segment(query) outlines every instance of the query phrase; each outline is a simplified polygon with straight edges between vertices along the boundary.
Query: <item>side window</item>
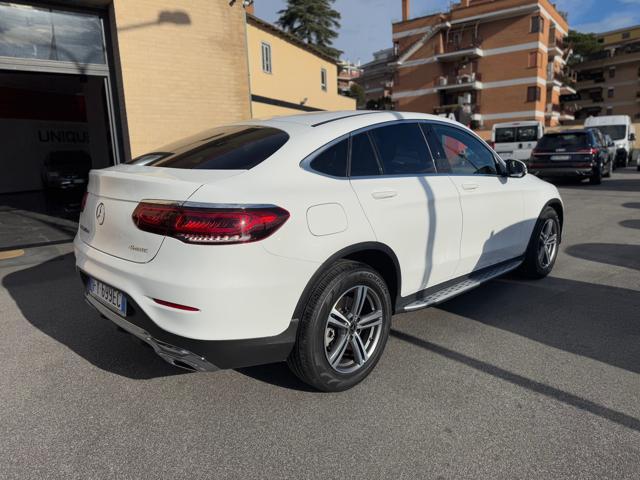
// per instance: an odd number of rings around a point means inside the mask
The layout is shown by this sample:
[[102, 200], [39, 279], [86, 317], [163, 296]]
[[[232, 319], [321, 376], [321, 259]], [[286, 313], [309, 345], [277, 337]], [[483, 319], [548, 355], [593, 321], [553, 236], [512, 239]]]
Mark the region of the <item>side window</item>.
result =
[[422, 174], [435, 173], [435, 168], [423, 135], [417, 123], [403, 123], [374, 129], [370, 132], [379, 153], [384, 175], [411, 174]]
[[380, 168], [368, 134], [366, 132], [355, 135], [352, 139], [351, 160], [351, 169], [350, 176], [354, 177], [361, 176], [379, 175], [382, 173]]
[[494, 156], [492, 151], [471, 135], [457, 128], [439, 124], [432, 124], [431, 128], [433, 133], [430, 137], [431, 149], [437, 160], [448, 162], [451, 173], [465, 175], [497, 175], [498, 173]]
[[261, 43], [262, 61], [262, 68], [265, 73], [272, 73], [271, 52], [271, 46], [264, 42]]
[[315, 157], [310, 163], [310, 167], [314, 170], [318, 172], [337, 177], [346, 177], [347, 173], [348, 139], [346, 139], [326, 149]]

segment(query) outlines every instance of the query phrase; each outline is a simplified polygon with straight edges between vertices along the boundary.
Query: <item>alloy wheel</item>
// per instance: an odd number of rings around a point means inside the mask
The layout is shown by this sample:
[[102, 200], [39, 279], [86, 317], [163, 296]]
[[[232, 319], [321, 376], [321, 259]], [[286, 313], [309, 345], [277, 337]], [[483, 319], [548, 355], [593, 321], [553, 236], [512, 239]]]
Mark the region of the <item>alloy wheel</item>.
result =
[[380, 342], [383, 326], [384, 313], [382, 309], [382, 303], [377, 293], [371, 288], [364, 285], [357, 285], [344, 292], [332, 307], [326, 322], [324, 340], [326, 358], [333, 369], [340, 373], [348, 374], [360, 369], [368, 362], [375, 352]]
[[552, 263], [557, 252], [558, 244], [558, 226], [554, 219], [551, 218], [546, 220], [541, 230], [539, 238], [538, 258], [540, 265], [543, 269], [547, 269]]

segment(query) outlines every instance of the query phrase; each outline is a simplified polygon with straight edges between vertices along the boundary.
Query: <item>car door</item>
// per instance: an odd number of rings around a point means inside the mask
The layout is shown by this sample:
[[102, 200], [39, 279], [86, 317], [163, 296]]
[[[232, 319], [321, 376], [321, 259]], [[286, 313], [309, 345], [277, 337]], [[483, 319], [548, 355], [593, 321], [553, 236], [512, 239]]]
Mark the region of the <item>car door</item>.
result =
[[457, 189], [446, 176], [437, 175], [424, 135], [417, 122], [395, 122], [390, 124], [354, 133], [351, 141], [350, 182], [374, 231], [378, 241], [390, 247], [398, 258], [402, 275], [401, 294], [406, 296], [450, 279], [455, 273], [459, 256], [459, 239], [462, 229], [462, 217]]
[[463, 229], [460, 241], [460, 259], [455, 276], [465, 275], [479, 269], [517, 257], [523, 254], [527, 244], [526, 233], [528, 227], [524, 219], [523, 188], [522, 179], [508, 177], [501, 175], [503, 166], [499, 163], [494, 154], [484, 143], [467, 131], [454, 125], [430, 121], [428, 137], [433, 156], [440, 170], [448, 169], [449, 177], [459, 193], [463, 217]]

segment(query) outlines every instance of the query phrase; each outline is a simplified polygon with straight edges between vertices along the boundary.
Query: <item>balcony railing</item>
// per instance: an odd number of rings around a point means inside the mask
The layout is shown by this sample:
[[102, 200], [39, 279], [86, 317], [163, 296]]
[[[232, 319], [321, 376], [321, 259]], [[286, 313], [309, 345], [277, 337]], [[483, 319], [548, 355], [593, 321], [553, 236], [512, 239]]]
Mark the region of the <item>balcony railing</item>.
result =
[[440, 87], [462, 85], [471, 84], [477, 81], [481, 81], [481, 73], [467, 73], [469, 74], [448, 75], [436, 77], [435, 81], [436, 85]]
[[445, 54], [474, 49], [475, 48], [482, 48], [482, 39], [477, 38], [467, 42], [457, 42], [447, 43], [444, 47], [443, 51], [437, 53], [441, 54]]

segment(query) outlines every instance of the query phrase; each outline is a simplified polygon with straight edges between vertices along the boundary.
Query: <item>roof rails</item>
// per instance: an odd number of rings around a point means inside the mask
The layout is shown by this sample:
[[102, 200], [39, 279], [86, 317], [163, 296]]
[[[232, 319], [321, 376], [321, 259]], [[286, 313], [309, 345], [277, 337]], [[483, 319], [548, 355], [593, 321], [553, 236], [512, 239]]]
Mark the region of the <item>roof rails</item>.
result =
[[311, 127], [316, 127], [333, 122], [344, 119], [359, 116], [371, 114], [382, 113], [385, 111], [366, 111], [368, 112], [357, 113], [334, 118], [327, 120], [314, 124], [311, 125]]

